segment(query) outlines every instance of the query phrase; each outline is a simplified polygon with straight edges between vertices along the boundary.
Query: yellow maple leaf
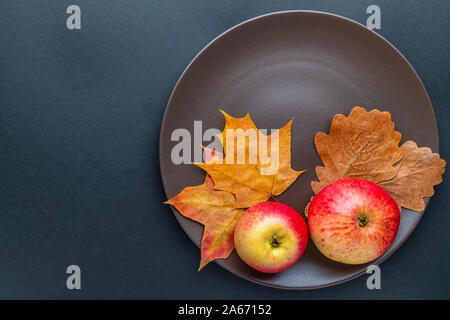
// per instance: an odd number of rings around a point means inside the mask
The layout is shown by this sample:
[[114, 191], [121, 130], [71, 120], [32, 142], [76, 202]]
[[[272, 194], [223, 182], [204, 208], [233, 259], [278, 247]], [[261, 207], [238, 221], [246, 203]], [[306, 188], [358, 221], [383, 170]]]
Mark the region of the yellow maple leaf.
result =
[[[292, 119], [283, 127], [268, 135], [262, 134], [254, 124], [249, 114], [241, 118], [235, 118], [223, 112], [226, 121], [224, 130], [218, 137], [222, 142], [225, 156], [223, 163], [207, 163], [195, 164], [207, 172], [214, 180], [215, 188], [228, 191], [236, 195], [236, 208], [247, 208], [259, 202], [267, 200], [272, 196], [278, 195], [285, 191], [304, 171], [297, 171], [291, 168], [291, 131]], [[236, 130], [240, 130], [241, 137], [235, 134]], [[227, 138], [235, 140], [231, 143], [227, 142]], [[245, 160], [240, 163], [238, 159]], [[233, 130], [233, 135], [229, 134]]]

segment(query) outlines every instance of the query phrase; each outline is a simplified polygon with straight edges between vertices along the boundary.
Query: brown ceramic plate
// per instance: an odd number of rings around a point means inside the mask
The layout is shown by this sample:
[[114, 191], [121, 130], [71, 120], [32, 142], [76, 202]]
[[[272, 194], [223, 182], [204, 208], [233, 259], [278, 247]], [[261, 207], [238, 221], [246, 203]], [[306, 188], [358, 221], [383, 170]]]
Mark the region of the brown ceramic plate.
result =
[[[234, 27], [219, 36], [202, 50], [188, 66], [176, 84], [167, 106], [162, 124], [160, 140], [160, 163], [163, 184], [168, 198], [175, 197], [184, 187], [203, 183], [204, 172], [193, 165], [174, 165], [171, 160], [171, 151], [176, 142], [171, 142], [171, 132], [178, 128], [185, 128], [193, 132], [193, 120], [203, 120], [203, 130], [210, 128], [223, 129], [225, 119], [218, 110], [223, 109], [232, 116], [239, 117], [249, 112], [258, 128], [279, 128], [294, 116], [292, 131], [292, 159], [294, 169], [308, 169], [279, 199], [302, 213], [312, 194], [310, 183], [315, 177], [315, 166], [322, 164], [314, 148], [313, 138], [317, 131], [329, 132], [332, 117], [338, 113], [347, 114], [356, 105], [390, 111], [397, 130], [401, 132], [404, 140], [413, 140], [438, 152], [438, 135], [436, 121], [431, 103], [425, 88], [415, 71], [402, 54], [385, 39], [362, 25], [346, 18], [326, 13], [306, 11], [290, 11], [269, 14], [249, 20]], [[235, 252], [227, 259], [216, 261], [224, 268], [246, 279], [269, 286], [292, 289], [306, 289], [323, 287], [341, 283], [365, 273], [367, 265], [346, 265], [329, 260], [321, 254], [310, 240], [305, 254], [297, 264], [280, 274], [263, 274], [248, 267]], [[397, 250], [408, 237], [422, 217], [422, 213], [403, 210], [399, 230], [394, 243], [384, 255], [372, 263], [379, 264]], [[175, 215], [184, 230], [196, 245], [200, 244], [203, 228], [200, 224], [185, 218], [173, 209]]]

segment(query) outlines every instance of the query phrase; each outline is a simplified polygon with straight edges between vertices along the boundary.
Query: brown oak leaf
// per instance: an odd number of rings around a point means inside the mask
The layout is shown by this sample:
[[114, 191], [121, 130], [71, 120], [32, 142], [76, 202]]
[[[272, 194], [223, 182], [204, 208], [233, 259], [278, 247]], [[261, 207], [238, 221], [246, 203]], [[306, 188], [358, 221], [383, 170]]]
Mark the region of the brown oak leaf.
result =
[[325, 186], [343, 177], [353, 177], [372, 181], [376, 183], [391, 179], [396, 176], [398, 169], [393, 166], [403, 157], [403, 152], [398, 145], [402, 135], [394, 129], [394, 124], [391, 120], [390, 112], [382, 112], [376, 109], [369, 112], [360, 107], [354, 107], [348, 117], [341, 114], [336, 115], [333, 119], [329, 135], [321, 132], [316, 134], [315, 139], [316, 149], [324, 165], [316, 167], [316, 173], [319, 181], [310, 182], [315, 195]]
[[434, 186], [442, 182], [442, 174], [444, 174], [446, 162], [436, 153], [432, 153], [431, 149], [425, 147], [419, 148], [415, 142], [411, 141], [407, 141], [401, 147], [404, 153], [403, 159], [394, 166], [398, 170], [397, 174], [394, 178], [379, 183], [396, 201], [398, 205], [416, 211], [423, 211], [425, 208], [424, 197], [431, 197], [434, 193]]
[[[329, 135], [318, 132], [315, 139], [316, 148], [325, 166], [315, 168], [319, 181], [311, 182], [312, 189], [316, 195], [323, 187], [343, 177], [353, 177], [372, 181], [383, 187], [395, 200], [399, 206], [416, 211], [423, 211], [425, 207], [424, 197], [431, 197], [434, 193], [434, 185], [441, 183], [446, 163], [438, 154], [425, 147], [419, 148], [414, 141], [407, 141], [400, 148], [398, 145], [402, 135], [394, 130], [394, 124], [389, 113], [376, 110], [368, 112], [362, 108], [354, 107], [348, 118], [342, 115], [336, 115], [333, 120]], [[309, 207], [309, 203], [305, 209], [306, 216]]]

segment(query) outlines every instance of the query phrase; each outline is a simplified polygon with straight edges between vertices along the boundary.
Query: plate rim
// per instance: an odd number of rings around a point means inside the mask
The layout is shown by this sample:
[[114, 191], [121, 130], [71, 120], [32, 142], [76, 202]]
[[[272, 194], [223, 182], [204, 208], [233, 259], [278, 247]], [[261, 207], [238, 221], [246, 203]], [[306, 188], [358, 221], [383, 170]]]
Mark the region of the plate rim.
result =
[[[368, 28], [359, 22], [343, 16], [333, 13], [315, 10], [285, 10], [266, 13], [243, 21], [229, 28], [214, 38], [203, 47], [189, 62], [177, 80], [172, 90], [165, 108], [163, 117], [161, 121], [160, 133], [158, 142], [159, 162], [160, 175], [166, 198], [168, 198], [166, 185], [164, 181], [162, 169], [160, 164], [163, 162], [162, 155], [162, 137], [167, 119], [167, 115], [175, 93], [183, 78], [193, 64], [218, 40], [235, 30], [254, 21], [277, 15], [292, 14], [309, 14], [325, 16], [343, 20], [374, 34], [381, 40], [385, 42], [407, 65], [412, 72], [422, 88], [428, 103], [425, 107], [429, 107], [431, 113], [434, 120], [434, 124], [437, 140], [437, 146], [435, 152], [439, 153], [439, 134], [437, 125], [437, 121], [433, 106], [427, 90], [423, 82], [415, 69], [405, 56], [390, 42], [380, 34]], [[314, 286], [305, 286], [301, 287], [291, 286], [277, 285], [258, 280], [252, 277], [245, 277], [225, 264], [226, 259], [217, 259], [213, 261], [226, 270], [239, 277], [248, 281], [269, 287], [293, 291], [319, 289], [333, 286], [344, 283], [359, 277], [367, 272], [363, 270], [355, 273], [346, 278], [325, 284]], [[391, 252], [373, 261], [373, 265], [379, 265], [383, 262], [398, 250], [410, 236], [416, 228], [428, 206], [431, 197], [424, 198], [425, 204], [425, 211], [417, 212], [420, 216], [407, 233], [403, 240], [399, 242], [396, 248]], [[184, 232], [194, 244], [195, 246], [199, 247], [180, 221], [181, 218], [189, 219], [182, 216], [174, 207], [170, 206], [171, 210]]]

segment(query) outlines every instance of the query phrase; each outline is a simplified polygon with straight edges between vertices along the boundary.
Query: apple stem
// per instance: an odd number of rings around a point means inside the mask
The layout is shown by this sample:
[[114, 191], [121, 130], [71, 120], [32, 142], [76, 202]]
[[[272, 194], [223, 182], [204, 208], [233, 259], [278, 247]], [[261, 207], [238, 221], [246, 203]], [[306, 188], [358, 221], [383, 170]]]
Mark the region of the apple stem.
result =
[[365, 227], [363, 226], [367, 225], [368, 221], [368, 218], [363, 216], [359, 216], [361, 217], [358, 217], [358, 223], [360, 227]]
[[278, 236], [274, 235], [273, 237], [272, 235], [271, 243], [272, 247], [276, 248], [280, 246], [282, 242], [280, 238]]
[[274, 201], [279, 202], [279, 200], [272, 195], [271, 197]]

